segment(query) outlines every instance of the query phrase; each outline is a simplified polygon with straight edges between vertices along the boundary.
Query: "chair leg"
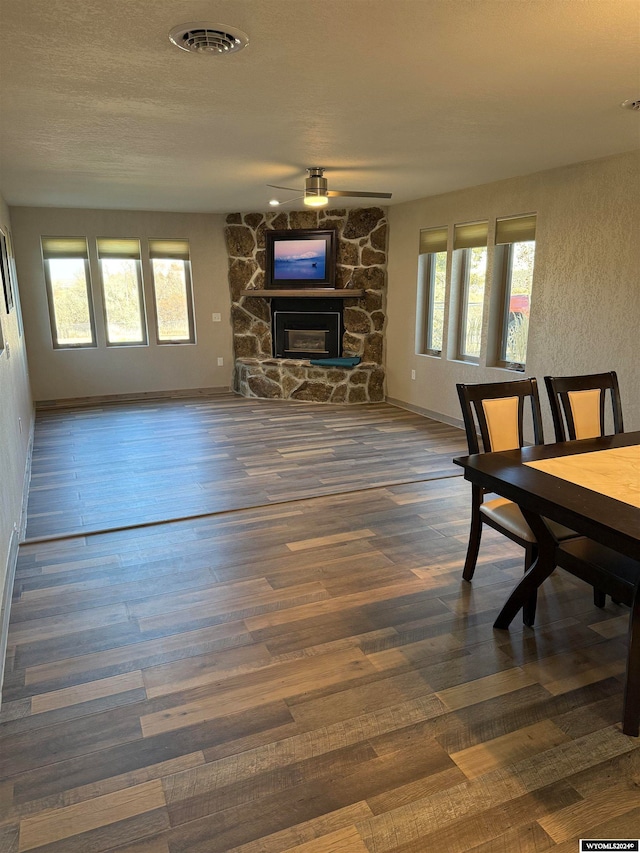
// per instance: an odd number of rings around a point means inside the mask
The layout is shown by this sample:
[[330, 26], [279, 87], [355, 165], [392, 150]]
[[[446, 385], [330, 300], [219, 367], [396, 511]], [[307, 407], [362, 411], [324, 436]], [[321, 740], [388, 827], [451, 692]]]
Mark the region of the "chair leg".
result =
[[472, 500], [472, 513], [468, 547], [463, 572], [463, 579], [467, 581], [471, 580], [475, 571], [476, 564], [480, 546], [482, 530], [482, 522], [479, 509], [481, 502], [474, 494]]
[[[535, 617], [537, 604], [537, 589], [533, 590], [523, 607], [523, 621], [526, 626], [533, 627], [535, 621]], [[533, 543], [525, 547], [525, 558], [524, 571], [527, 572], [536, 559], [537, 555], [537, 546]]]
[[630, 736], [638, 737], [640, 733], [640, 589], [636, 587], [630, 615], [629, 627], [627, 669], [624, 696], [623, 723], [623, 733]]
[[606, 605], [606, 594], [600, 590], [594, 587], [593, 594], [594, 606], [603, 609]]

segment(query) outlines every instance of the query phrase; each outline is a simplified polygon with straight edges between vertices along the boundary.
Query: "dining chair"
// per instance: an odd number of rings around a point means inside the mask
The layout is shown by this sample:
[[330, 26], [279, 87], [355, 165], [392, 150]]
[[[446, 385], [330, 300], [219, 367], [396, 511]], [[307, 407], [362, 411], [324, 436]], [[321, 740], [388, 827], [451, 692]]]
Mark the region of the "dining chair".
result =
[[558, 377], [548, 376], [544, 377], [553, 419], [556, 441], [563, 441], [597, 437], [605, 434], [605, 402], [608, 391], [611, 403], [614, 433], [624, 433], [621, 401], [616, 371], [596, 374]]
[[[525, 409], [530, 408], [534, 444], [543, 444], [543, 430], [538, 386], [535, 378], [504, 382], [472, 384], [456, 384], [470, 454], [516, 449], [523, 446]], [[470, 582], [474, 574], [479, 552], [483, 524], [490, 526], [525, 549], [524, 571], [531, 566], [537, 555], [536, 539], [517, 505], [502, 497], [484, 500], [487, 491], [472, 483], [472, 504], [469, 540], [462, 578]], [[559, 541], [577, 534], [560, 524], [549, 521], [554, 537]], [[535, 599], [528, 604], [525, 616], [526, 624], [532, 624], [535, 611]], [[478, 438], [479, 429], [482, 451]]]
[[[614, 433], [624, 433], [621, 399], [616, 371], [610, 371], [605, 373], [558, 377], [548, 376], [544, 378], [553, 419], [556, 442], [598, 437], [605, 434], [605, 415], [607, 391], [610, 398]], [[602, 609], [606, 603], [606, 593], [594, 586], [594, 604]]]

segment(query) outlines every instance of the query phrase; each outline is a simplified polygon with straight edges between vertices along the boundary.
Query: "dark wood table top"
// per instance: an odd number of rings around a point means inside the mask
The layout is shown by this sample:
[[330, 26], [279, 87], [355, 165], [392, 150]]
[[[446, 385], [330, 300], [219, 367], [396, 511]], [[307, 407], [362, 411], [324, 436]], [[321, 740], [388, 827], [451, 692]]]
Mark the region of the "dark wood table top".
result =
[[455, 458], [454, 462], [463, 467], [465, 478], [538, 514], [554, 520], [619, 552], [635, 559], [640, 559], [640, 508], [528, 466], [523, 463], [640, 444], [640, 431], [591, 439], [527, 447], [517, 450], [478, 454]]

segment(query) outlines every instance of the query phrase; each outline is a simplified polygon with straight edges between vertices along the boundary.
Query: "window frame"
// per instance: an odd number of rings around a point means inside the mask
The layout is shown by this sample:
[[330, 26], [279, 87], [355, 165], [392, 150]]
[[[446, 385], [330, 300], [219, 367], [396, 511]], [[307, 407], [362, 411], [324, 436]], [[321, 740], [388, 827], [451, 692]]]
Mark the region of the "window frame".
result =
[[105, 340], [106, 346], [110, 348], [131, 347], [148, 347], [148, 325], [142, 271], [140, 251], [140, 240], [136, 238], [122, 238], [128, 240], [135, 240], [138, 244], [138, 254], [136, 258], [119, 258], [123, 260], [130, 260], [135, 262], [135, 269], [137, 286], [138, 306], [142, 336], [142, 340], [128, 341], [110, 341], [109, 323], [103, 266], [103, 261], [119, 259], [115, 256], [100, 257], [100, 240], [109, 240], [117, 238], [96, 238], [96, 244], [101, 293]]
[[[154, 305], [156, 345], [164, 346], [196, 345], [195, 311], [190, 250], [188, 258], [157, 257], [152, 251], [152, 246], [157, 242], [163, 242], [160, 238], [149, 238], [149, 261], [151, 273], [151, 288]], [[182, 339], [161, 339], [160, 334], [158, 304], [158, 294], [154, 264], [154, 260], [181, 261], [183, 265], [188, 329], [190, 337]], [[167, 241], [180, 238], [165, 238]], [[183, 242], [188, 245], [188, 240], [179, 240]]]
[[50, 261], [56, 259], [64, 259], [64, 255], [60, 255], [59, 258], [45, 258], [42, 244], [42, 240], [53, 238], [41, 237], [41, 249], [49, 316], [50, 329], [53, 349], [59, 350], [66, 349], [76, 350], [81, 349], [97, 349], [97, 340], [94, 308], [92, 295], [91, 272], [88, 254], [88, 242], [86, 237], [68, 238], [64, 237], [54, 238], [62, 240], [84, 240], [86, 248], [86, 255], [82, 258], [84, 266], [85, 280], [85, 288], [87, 300], [87, 306], [91, 336], [91, 341], [82, 343], [61, 343], [58, 339], [58, 334], [55, 305], [55, 299], [51, 280]]
[[[516, 372], [526, 372], [526, 362], [516, 362], [506, 359], [506, 349], [508, 342], [508, 337], [512, 279], [514, 246], [521, 242], [526, 242], [536, 244], [536, 239], [519, 241], [517, 240], [507, 243], [496, 244], [495, 251], [499, 250], [502, 256], [500, 260], [500, 277], [499, 290], [501, 303], [500, 314], [500, 327], [498, 337], [498, 351], [495, 366]], [[534, 269], [535, 267], [535, 248], [534, 250]], [[528, 348], [528, 332], [527, 334], [527, 350]], [[531, 303], [531, 294], [529, 298]]]
[[459, 264], [458, 273], [459, 290], [458, 299], [458, 324], [456, 340], [456, 359], [470, 364], [479, 364], [482, 351], [482, 327], [481, 331], [480, 350], [478, 356], [467, 354], [464, 350], [467, 334], [467, 326], [471, 263], [470, 262], [470, 254], [474, 248], [485, 249], [485, 280], [483, 293], [482, 326], [484, 322], [484, 306], [486, 294], [488, 259], [488, 247], [486, 246], [466, 247], [454, 250], [460, 253], [458, 257]]
[[439, 252], [430, 252], [421, 254], [419, 259], [421, 288], [421, 307], [420, 354], [429, 355], [435, 357], [441, 357], [445, 347], [444, 330], [441, 348], [437, 349], [429, 345], [433, 336], [433, 322], [435, 302], [434, 293], [436, 282], [436, 256], [440, 254], [445, 255], [445, 287], [443, 305], [443, 327], [444, 325], [444, 315], [446, 310], [448, 291], [446, 279], [447, 275], [448, 253], [446, 249]]
[[[421, 228], [419, 235], [418, 267], [416, 305], [415, 338], [415, 353], [442, 359], [446, 344], [446, 334], [445, 323], [450, 290], [449, 275], [449, 227], [444, 225]], [[444, 255], [444, 291], [442, 303], [442, 339], [440, 349], [432, 346], [434, 330], [435, 293], [438, 259], [440, 255]]]

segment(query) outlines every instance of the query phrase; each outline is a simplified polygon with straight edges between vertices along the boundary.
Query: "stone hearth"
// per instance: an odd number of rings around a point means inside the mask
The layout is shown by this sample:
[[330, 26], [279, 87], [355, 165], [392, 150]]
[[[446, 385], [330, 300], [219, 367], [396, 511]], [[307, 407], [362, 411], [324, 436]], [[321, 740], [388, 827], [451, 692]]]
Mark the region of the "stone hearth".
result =
[[[387, 221], [383, 208], [368, 208], [237, 214], [228, 214], [225, 234], [229, 258], [229, 282], [231, 295], [234, 354], [234, 390], [243, 396], [333, 402], [358, 403], [384, 400], [384, 337], [386, 297]], [[336, 289], [342, 291], [362, 291], [362, 296], [344, 297], [342, 355], [361, 356], [362, 362], [355, 368], [328, 368], [311, 366], [307, 360], [273, 359], [270, 297], [264, 295], [265, 248], [265, 230], [306, 228], [335, 229], [338, 239]], [[263, 291], [255, 296], [245, 291]]]
[[301, 400], [314, 402], [355, 403], [378, 402], [384, 400], [384, 369], [372, 362], [363, 362], [353, 368], [328, 368], [313, 366], [307, 360], [238, 358], [235, 365], [234, 378], [234, 391], [246, 397]]

